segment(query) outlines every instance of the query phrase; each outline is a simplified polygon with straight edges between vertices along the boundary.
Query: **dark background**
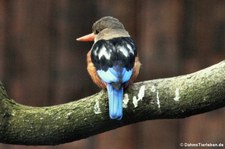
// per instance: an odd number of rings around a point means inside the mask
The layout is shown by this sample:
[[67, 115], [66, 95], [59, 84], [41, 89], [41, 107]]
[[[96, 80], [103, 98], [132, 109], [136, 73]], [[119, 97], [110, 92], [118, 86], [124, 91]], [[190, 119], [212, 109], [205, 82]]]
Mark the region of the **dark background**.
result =
[[[49, 106], [73, 101], [100, 91], [92, 82], [86, 71], [86, 54], [91, 47], [92, 43], [80, 43], [75, 41], [76, 38], [91, 32], [92, 23], [103, 16], [111, 15], [119, 19], [130, 33], [137, 44], [139, 54], [142, 64], [141, 72], [137, 81], [176, 76], [193, 72], [204, 68], [224, 60], [225, 54], [225, 0], [219, 0], [117, 0], [112, 1], [106, 0], [36, 0], [0, 0], [0, 79], [6, 87], [9, 95], [18, 102], [24, 104], [32, 106]], [[0, 144], [0, 149], [50, 149], [54, 148], [59, 149], [65, 149], [69, 148], [84, 149], [172, 149], [180, 148], [179, 144], [182, 142], [191, 143], [223, 143], [225, 147], [225, 108], [215, 111], [183, 119], [167, 120], [157, 120], [147, 121], [131, 125], [104, 133], [78, 141], [57, 146], [28, 147], [26, 146], [6, 145]]]

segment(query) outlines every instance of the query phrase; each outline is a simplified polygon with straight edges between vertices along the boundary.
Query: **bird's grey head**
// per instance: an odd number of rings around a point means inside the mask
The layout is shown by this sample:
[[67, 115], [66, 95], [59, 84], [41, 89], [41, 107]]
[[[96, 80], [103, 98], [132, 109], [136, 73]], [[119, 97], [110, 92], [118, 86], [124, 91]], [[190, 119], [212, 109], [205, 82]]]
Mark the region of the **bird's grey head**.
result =
[[121, 37], [130, 37], [129, 33], [126, 31], [123, 25], [119, 20], [115, 18], [110, 16], [107, 16], [100, 19], [93, 24], [92, 29], [93, 32], [96, 36], [94, 41], [96, 42], [97, 41], [102, 39], [106, 40]]
[[95, 22], [92, 27], [92, 30], [94, 34], [98, 34], [100, 32], [105, 29], [125, 29], [123, 25], [119, 20], [115, 18], [110, 16], [105, 16], [107, 17], [104, 17]]

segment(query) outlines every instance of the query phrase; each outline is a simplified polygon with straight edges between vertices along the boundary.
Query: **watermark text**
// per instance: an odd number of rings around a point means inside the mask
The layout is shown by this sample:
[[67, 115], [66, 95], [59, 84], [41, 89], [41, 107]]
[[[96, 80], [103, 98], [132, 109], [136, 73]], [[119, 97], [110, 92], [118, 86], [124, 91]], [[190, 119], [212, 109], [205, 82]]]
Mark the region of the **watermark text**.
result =
[[181, 148], [182, 147], [188, 148], [191, 147], [189, 148], [200, 147], [218, 147], [216, 148], [221, 147], [221, 148], [225, 147], [223, 143], [200, 143], [202, 142], [196, 143], [191, 143], [183, 142], [179, 144]]

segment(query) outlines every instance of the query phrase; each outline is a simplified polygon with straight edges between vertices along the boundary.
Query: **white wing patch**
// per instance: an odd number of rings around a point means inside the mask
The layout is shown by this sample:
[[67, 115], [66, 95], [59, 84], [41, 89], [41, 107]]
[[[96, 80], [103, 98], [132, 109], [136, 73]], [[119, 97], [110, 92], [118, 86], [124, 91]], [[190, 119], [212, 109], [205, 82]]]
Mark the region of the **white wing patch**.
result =
[[130, 53], [133, 55], [134, 55], [134, 52], [132, 48], [129, 44], [127, 44], [127, 48], [128, 48]]
[[111, 56], [110, 52], [108, 52], [106, 48], [103, 46], [100, 50], [99, 55], [98, 53], [98, 57], [100, 60], [102, 56], [105, 56], [106, 59], [109, 60]]
[[122, 52], [125, 57], [128, 57], [129, 55], [128, 50], [124, 47], [121, 46], [117, 49], [121, 52]]
[[98, 48], [97, 46], [95, 50], [92, 51], [94, 51], [94, 55], [97, 56], [98, 56], [97, 50], [98, 52]]

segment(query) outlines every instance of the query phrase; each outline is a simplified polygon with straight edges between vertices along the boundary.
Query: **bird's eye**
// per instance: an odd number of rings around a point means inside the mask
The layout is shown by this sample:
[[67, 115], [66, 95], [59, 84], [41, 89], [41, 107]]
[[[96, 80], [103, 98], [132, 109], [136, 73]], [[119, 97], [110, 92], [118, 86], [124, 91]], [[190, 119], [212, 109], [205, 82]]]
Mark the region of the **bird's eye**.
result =
[[97, 30], [95, 30], [95, 34], [98, 34], [100, 32]]

